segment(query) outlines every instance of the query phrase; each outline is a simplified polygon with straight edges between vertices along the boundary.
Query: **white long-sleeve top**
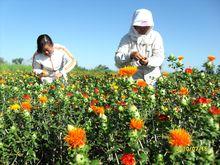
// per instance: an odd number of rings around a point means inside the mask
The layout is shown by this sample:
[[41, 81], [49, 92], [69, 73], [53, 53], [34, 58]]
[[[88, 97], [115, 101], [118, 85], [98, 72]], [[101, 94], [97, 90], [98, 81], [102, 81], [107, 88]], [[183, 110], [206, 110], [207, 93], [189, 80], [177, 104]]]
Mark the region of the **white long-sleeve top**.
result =
[[[130, 30], [121, 40], [118, 48], [115, 55], [115, 63], [118, 68], [120, 68], [129, 65], [138, 67], [138, 73], [132, 78], [136, 79], [141, 78], [145, 80], [148, 84], [150, 84], [154, 83], [157, 78], [161, 75], [160, 68], [165, 58], [164, 53], [163, 41], [161, 36], [158, 32], [153, 30], [153, 21], [151, 13], [150, 12], [144, 9], [140, 10], [134, 14], [134, 16]], [[146, 26], [151, 26], [150, 30], [144, 35], [139, 35], [134, 28], [133, 25], [141, 24], [143, 19], [143, 23], [148, 23], [150, 24]], [[130, 54], [135, 51], [139, 52], [142, 56], [147, 57], [148, 63], [145, 67], [139, 63], [140, 62], [130, 58]]]
[[61, 72], [65, 81], [67, 78], [67, 73], [73, 69], [76, 64], [76, 60], [74, 59], [72, 55], [65, 47], [58, 44], [54, 44], [53, 49], [54, 47], [54, 52], [50, 55], [52, 56], [47, 56], [43, 54], [35, 52], [35, 53], [33, 57], [33, 62], [32, 64], [33, 70], [35, 74], [40, 75], [44, 70], [49, 74], [45, 77], [41, 77], [41, 81], [44, 82], [51, 82], [56, 79], [55, 75], [57, 72]]

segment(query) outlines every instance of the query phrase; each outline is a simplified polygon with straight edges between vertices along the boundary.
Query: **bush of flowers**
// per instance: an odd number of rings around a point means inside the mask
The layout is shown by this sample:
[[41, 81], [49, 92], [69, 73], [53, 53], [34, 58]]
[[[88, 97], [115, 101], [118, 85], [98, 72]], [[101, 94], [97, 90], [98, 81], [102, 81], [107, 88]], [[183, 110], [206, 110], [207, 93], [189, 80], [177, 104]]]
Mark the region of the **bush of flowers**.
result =
[[37, 78], [31, 73], [19, 71], [14, 73], [8, 72], [1, 72], [0, 78], [0, 164], [91, 164], [95, 165], [104, 164], [121, 164], [125, 165], [146, 164], [195, 164], [199, 163], [206, 164], [218, 164], [220, 160], [219, 138], [220, 134], [219, 128], [220, 116], [220, 79], [219, 72], [215, 71], [214, 56], [209, 56], [204, 65], [204, 70], [199, 70], [195, 68], [184, 68], [182, 63], [184, 56], [176, 57], [172, 55], [168, 57], [171, 67], [175, 71], [171, 73], [164, 72], [158, 80], [156, 86], [147, 85], [143, 80], [134, 81], [131, 77], [138, 69], [134, 67], [121, 68], [117, 74], [106, 73], [99, 76], [86, 74], [82, 75], [70, 74], [68, 84], [58, 80], [50, 84], [40, 84]]

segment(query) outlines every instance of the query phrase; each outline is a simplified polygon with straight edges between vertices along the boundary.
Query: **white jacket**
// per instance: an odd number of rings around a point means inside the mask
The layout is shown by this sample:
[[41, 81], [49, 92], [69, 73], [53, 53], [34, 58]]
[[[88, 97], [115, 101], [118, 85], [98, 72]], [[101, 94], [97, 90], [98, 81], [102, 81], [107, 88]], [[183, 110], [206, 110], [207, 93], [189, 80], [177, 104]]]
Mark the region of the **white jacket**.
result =
[[[160, 70], [160, 66], [161, 66], [165, 57], [164, 56], [164, 50], [162, 38], [160, 34], [156, 31], [153, 30], [154, 23], [153, 20], [151, 12], [145, 9], [140, 9], [135, 12], [130, 30], [121, 40], [117, 52], [116, 50], [115, 58], [115, 62], [117, 67], [120, 68], [128, 65], [137, 66], [138, 70], [137, 74], [133, 76], [134, 80], [139, 78], [143, 79], [149, 84], [153, 84], [156, 80], [161, 74]], [[140, 53], [140, 54], [148, 59], [148, 64], [147, 66], [143, 66], [139, 63], [140, 62], [130, 58], [130, 54], [135, 51], [136, 51]], [[151, 26], [150, 30], [145, 34], [143, 35], [139, 35], [133, 27], [134, 25], [137, 26], [142, 26], [142, 25], [146, 26]]]
[[76, 60], [75, 60], [70, 52], [64, 47], [58, 44], [54, 44], [54, 51], [50, 57], [36, 52], [33, 57], [33, 61], [32, 65], [34, 73], [38, 75], [40, 75], [44, 70], [49, 74], [45, 77], [41, 77], [41, 81], [43, 82], [47, 82], [51, 83], [52, 81], [56, 79], [55, 75], [57, 72], [61, 72], [63, 76], [64, 79], [67, 80], [67, 73], [73, 69], [76, 64]]

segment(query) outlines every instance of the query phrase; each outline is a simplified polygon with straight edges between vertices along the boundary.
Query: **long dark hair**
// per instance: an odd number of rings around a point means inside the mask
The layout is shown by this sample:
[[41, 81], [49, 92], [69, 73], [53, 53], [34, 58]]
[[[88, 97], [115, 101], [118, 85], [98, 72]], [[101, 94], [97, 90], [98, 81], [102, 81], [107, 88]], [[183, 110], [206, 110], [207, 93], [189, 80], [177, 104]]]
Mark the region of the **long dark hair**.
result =
[[48, 45], [53, 46], [53, 42], [49, 35], [45, 34], [40, 35], [37, 39], [37, 52], [39, 53], [43, 53], [43, 50], [44, 46], [48, 44]]

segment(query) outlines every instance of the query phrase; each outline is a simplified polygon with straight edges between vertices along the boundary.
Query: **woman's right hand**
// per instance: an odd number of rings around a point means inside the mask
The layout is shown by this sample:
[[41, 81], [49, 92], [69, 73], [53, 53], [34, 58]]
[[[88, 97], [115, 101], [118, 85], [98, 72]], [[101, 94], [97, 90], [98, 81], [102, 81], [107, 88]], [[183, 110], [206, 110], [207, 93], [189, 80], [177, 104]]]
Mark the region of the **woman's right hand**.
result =
[[134, 59], [138, 61], [139, 60], [146, 60], [146, 58], [142, 56], [139, 52], [135, 51], [131, 53], [130, 56], [131, 59]]
[[41, 75], [40, 73], [40, 77], [45, 77], [49, 75], [49, 73], [47, 71], [43, 69]]

